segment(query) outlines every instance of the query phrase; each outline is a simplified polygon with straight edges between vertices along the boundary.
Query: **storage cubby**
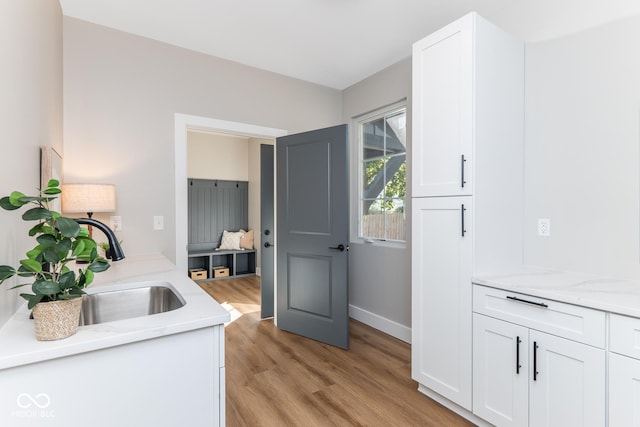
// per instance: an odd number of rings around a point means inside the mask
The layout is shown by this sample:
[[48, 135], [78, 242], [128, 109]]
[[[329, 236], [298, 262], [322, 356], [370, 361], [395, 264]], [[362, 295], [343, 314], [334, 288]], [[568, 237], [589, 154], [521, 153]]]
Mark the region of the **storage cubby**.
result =
[[223, 250], [223, 251], [209, 250], [205, 251], [192, 251], [188, 253], [188, 263], [189, 269], [196, 268], [204, 268], [207, 272], [207, 276], [205, 280], [214, 280], [213, 276], [212, 269], [216, 267], [224, 267], [229, 268], [229, 274], [228, 278], [244, 276], [250, 275], [254, 275], [256, 270], [256, 250]]

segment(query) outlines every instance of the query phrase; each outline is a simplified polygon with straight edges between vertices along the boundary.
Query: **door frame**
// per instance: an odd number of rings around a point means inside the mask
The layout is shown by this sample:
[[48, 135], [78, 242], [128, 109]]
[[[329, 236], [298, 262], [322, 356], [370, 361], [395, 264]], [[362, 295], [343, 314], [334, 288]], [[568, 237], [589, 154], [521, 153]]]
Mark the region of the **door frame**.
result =
[[266, 139], [272, 139], [289, 134], [286, 130], [230, 121], [179, 113], [175, 113], [175, 149], [174, 158], [175, 187], [174, 191], [175, 209], [175, 266], [186, 273], [188, 268], [188, 255], [187, 251], [188, 239], [188, 200], [186, 188], [187, 177], [187, 131], [204, 131]]

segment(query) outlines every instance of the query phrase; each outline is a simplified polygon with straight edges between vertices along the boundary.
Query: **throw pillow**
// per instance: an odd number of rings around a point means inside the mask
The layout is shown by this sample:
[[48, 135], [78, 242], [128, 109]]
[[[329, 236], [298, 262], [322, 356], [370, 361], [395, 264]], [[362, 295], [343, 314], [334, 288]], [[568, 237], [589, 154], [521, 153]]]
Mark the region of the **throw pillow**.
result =
[[240, 240], [244, 234], [240, 232], [231, 232], [224, 230], [222, 236], [220, 245], [218, 249], [223, 250], [241, 250], [240, 244]]
[[[244, 232], [244, 234], [240, 240], [240, 247], [244, 249], [253, 249], [254, 247], [254, 231], [252, 230], [248, 230], [250, 231]], [[241, 232], [244, 230], [240, 230]]]

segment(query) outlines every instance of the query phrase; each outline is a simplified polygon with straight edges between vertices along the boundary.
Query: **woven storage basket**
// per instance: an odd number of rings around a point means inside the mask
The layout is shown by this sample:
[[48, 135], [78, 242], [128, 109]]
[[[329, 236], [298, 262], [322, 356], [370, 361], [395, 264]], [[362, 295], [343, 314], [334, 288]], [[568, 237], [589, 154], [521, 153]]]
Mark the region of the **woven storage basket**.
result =
[[82, 298], [75, 298], [67, 300], [61, 300], [35, 304], [33, 310], [33, 314], [35, 325], [35, 332], [37, 340], [44, 341], [62, 339], [70, 336], [76, 333], [79, 323], [79, 319], [82, 303]]

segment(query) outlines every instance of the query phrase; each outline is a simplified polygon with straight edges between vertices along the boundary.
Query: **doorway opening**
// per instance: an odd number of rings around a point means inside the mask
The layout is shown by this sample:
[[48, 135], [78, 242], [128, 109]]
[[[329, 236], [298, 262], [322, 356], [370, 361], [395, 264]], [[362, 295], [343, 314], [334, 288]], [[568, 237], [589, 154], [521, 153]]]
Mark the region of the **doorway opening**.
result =
[[270, 140], [275, 142], [275, 138], [288, 134], [285, 130], [265, 127], [243, 123], [220, 120], [198, 116], [194, 116], [176, 113], [175, 118], [175, 230], [175, 258], [176, 266], [187, 274], [188, 266], [188, 202], [187, 189], [188, 169], [188, 132], [200, 132], [227, 135], [243, 138], [253, 138], [263, 140]]

